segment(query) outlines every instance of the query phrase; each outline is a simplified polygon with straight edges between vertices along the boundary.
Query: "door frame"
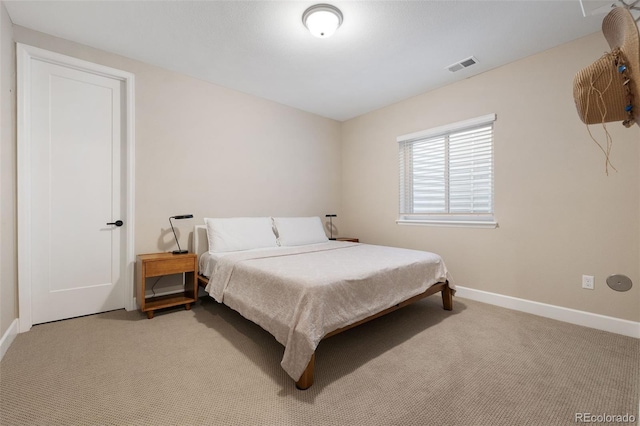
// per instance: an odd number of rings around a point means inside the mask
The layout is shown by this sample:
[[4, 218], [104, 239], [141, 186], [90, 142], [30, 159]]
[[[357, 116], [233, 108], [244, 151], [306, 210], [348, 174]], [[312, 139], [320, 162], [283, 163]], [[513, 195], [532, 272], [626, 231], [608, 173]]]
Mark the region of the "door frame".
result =
[[123, 128], [125, 162], [121, 166], [124, 170], [123, 177], [125, 181], [123, 199], [126, 205], [125, 210], [126, 225], [124, 230], [125, 248], [122, 258], [124, 262], [123, 273], [125, 310], [136, 310], [134, 295], [134, 274], [135, 258], [134, 247], [135, 155], [135, 74], [16, 42], [17, 68], [17, 210], [18, 224], [17, 228], [18, 244], [18, 321], [20, 333], [28, 331], [32, 327], [31, 234], [31, 169], [30, 160], [31, 138], [30, 131], [31, 89], [30, 85], [31, 61], [38, 60], [118, 80], [124, 82], [124, 104], [125, 110]]

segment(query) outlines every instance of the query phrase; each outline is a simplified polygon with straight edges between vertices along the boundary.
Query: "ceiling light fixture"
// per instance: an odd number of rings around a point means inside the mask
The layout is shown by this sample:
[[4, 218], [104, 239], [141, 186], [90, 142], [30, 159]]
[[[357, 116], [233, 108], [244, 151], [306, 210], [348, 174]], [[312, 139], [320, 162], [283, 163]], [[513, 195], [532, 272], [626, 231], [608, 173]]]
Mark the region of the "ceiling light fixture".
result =
[[327, 4], [318, 4], [308, 8], [302, 15], [302, 22], [313, 35], [319, 38], [326, 38], [331, 36], [337, 29], [341, 25], [343, 20], [343, 16], [340, 10], [334, 6]]

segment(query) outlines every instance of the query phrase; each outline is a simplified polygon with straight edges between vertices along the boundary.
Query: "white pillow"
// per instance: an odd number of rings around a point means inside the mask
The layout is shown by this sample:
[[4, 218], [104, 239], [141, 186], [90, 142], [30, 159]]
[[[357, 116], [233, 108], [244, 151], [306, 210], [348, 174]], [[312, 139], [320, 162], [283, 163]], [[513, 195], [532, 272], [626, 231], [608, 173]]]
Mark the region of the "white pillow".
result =
[[209, 250], [211, 253], [245, 250], [268, 247], [277, 247], [277, 241], [272, 226], [272, 221], [270, 217], [238, 217], [236, 218], [205, 218]]
[[320, 217], [315, 217], [300, 217], [278, 218], [272, 218], [278, 235], [278, 241], [280, 246], [293, 246], [328, 242]]

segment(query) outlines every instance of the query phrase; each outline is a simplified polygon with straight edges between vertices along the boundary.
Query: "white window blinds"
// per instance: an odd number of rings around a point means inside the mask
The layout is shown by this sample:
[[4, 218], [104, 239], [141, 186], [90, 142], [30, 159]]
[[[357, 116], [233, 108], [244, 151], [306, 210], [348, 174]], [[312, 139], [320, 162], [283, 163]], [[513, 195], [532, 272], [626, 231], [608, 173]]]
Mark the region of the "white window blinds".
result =
[[415, 222], [450, 223], [495, 226], [493, 214], [493, 125], [495, 114], [450, 125], [399, 137], [400, 185], [400, 213], [399, 222]]

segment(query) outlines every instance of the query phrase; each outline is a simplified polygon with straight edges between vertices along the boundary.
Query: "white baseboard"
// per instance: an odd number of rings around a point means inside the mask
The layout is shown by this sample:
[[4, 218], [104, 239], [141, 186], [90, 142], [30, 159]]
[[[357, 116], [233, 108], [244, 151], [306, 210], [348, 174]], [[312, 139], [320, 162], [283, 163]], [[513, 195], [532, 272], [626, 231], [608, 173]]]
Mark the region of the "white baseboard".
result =
[[[163, 291], [158, 292], [154, 293], [154, 297], [181, 293], [185, 290], [183, 285], [179, 285], [175, 286], [170, 286], [163, 289]], [[125, 309], [128, 311], [138, 310], [137, 297], [134, 297], [132, 303], [133, 309]], [[150, 294], [147, 294], [147, 297], [150, 297]], [[198, 287], [200, 292], [201, 287]], [[199, 296], [201, 295], [199, 292]]]
[[18, 333], [18, 319], [14, 319], [14, 320], [6, 331], [0, 339], [0, 361], [2, 359], [16, 337]]
[[640, 339], [640, 322], [636, 322], [577, 310], [498, 294], [459, 286], [456, 286], [456, 296], [519, 311], [574, 324], [610, 332]]
[[179, 284], [177, 285], [173, 285], [164, 287], [160, 290], [153, 293], [151, 291], [147, 291], [146, 293], [146, 297], [155, 297], [181, 293], [185, 291], [185, 288], [183, 284]]

